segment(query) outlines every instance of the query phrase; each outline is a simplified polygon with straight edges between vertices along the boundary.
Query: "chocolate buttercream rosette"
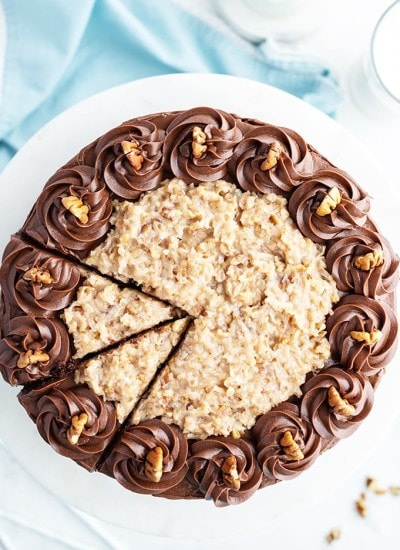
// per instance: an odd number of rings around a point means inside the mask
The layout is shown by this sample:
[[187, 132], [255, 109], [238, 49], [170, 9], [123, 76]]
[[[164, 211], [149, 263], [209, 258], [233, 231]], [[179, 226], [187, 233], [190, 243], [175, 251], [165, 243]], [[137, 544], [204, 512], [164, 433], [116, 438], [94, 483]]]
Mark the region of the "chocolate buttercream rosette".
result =
[[332, 357], [337, 360], [348, 369], [360, 372], [367, 376], [373, 376], [386, 366], [394, 354], [397, 336], [398, 324], [394, 311], [386, 302], [374, 300], [360, 295], [352, 294], [342, 298], [327, 321], [327, 327]]
[[99, 244], [110, 228], [109, 219], [112, 212], [112, 204], [109, 192], [103, 182], [95, 178], [95, 168], [81, 164], [59, 169], [46, 184], [23, 228], [23, 232], [42, 245], [50, 249], [56, 249], [64, 254], [82, 259], [86, 257], [92, 248]]
[[311, 423], [313, 427], [320, 436], [329, 440], [333, 438], [340, 439], [350, 436], [359, 426], [362, 421], [367, 417], [373, 405], [374, 389], [367, 377], [357, 372], [344, 370], [339, 366], [333, 366], [325, 369], [311, 377], [302, 387], [302, 397], [300, 407], [301, 416]]
[[334, 168], [318, 171], [296, 188], [289, 200], [288, 209], [292, 217], [303, 235], [318, 243], [325, 244], [329, 240], [339, 237], [344, 231], [365, 224], [370, 205], [369, 197], [346, 173]]
[[321, 437], [307, 420], [301, 417], [298, 405], [286, 402], [279, 405], [260, 417], [252, 430], [256, 443], [258, 453], [257, 458], [264, 475], [269, 479], [275, 481], [281, 481], [294, 478], [314, 463], [321, 451]]
[[303, 138], [292, 130], [267, 124], [261, 124], [256, 127], [246, 131], [240, 143], [236, 145], [233, 155], [229, 163], [230, 174], [234, 176], [240, 187], [245, 190], [265, 193], [269, 192], [288, 195], [305, 178], [313, 173], [314, 163], [313, 158]]
[[221, 110], [204, 107], [199, 107], [176, 114], [166, 129], [166, 136], [164, 146], [164, 159], [173, 175], [186, 181], [197, 182], [215, 181], [226, 177], [228, 169], [227, 164], [233, 153], [234, 147], [242, 140], [242, 133], [238, 119], [234, 116]]
[[365, 228], [343, 232], [340, 239], [330, 242], [326, 251], [326, 259], [327, 267], [334, 279], [339, 291], [364, 295], [373, 298], [384, 297], [395, 290], [399, 277], [399, 258], [395, 255], [386, 239], [376, 231]]
[[105, 450], [120, 426], [116, 418], [115, 407], [111, 402], [106, 402], [84, 384], [75, 384], [73, 374], [54, 381], [51, 381], [28, 391], [22, 391], [19, 395], [19, 400], [35, 424], [41, 436], [55, 451], [64, 456], [72, 459], [89, 471], [93, 471]]
[[40, 316], [53, 317], [70, 304], [80, 280], [80, 269], [70, 261], [40, 250], [31, 245], [25, 243], [17, 237], [13, 237], [6, 248], [3, 257], [3, 261], [0, 272], [0, 283], [5, 300], [14, 311], [34, 316]]
[[96, 147], [96, 173], [99, 180], [104, 182], [116, 197], [130, 200], [138, 198], [142, 192], [156, 188], [161, 182], [163, 178], [163, 147], [165, 132], [152, 121], [143, 118], [129, 121], [108, 132], [98, 140]]
[[255, 448], [249, 440], [243, 439], [235, 439], [231, 437], [212, 437], [205, 440], [193, 442], [190, 448], [190, 456], [188, 460], [189, 471], [187, 476], [190, 483], [200, 490], [206, 500], [212, 499], [217, 507], [223, 507], [229, 505], [239, 504], [251, 497], [260, 486], [262, 479], [262, 472], [257, 462]]
[[104, 473], [113, 477], [124, 487], [136, 493], [158, 495], [178, 485], [185, 477], [187, 470], [187, 464], [188, 446], [187, 441], [180, 429], [173, 425], [169, 425], [158, 419], [153, 419], [125, 428], [100, 469]]
[[13, 317], [10, 323], [6, 334], [0, 342], [0, 371], [6, 381], [12, 385], [26, 384], [53, 374], [59, 366], [65, 365], [71, 357], [71, 348], [69, 336], [65, 326], [60, 320], [53, 318], [26, 316]]

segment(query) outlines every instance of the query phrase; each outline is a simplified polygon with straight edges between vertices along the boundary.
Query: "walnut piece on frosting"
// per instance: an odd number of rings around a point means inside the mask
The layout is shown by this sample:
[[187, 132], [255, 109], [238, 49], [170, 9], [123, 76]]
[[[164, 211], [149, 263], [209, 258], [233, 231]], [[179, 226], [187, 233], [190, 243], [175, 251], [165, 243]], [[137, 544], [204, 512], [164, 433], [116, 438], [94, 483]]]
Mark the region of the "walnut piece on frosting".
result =
[[354, 416], [355, 412], [354, 406], [350, 404], [347, 400], [342, 398], [342, 397], [338, 391], [334, 386], [331, 386], [328, 391], [328, 401], [329, 405], [337, 415], [338, 414], [349, 417]]
[[88, 216], [89, 210], [89, 206], [85, 204], [82, 200], [75, 196], [71, 195], [71, 196], [62, 197], [61, 201], [64, 207], [83, 224], [87, 224], [89, 220]]
[[222, 474], [225, 485], [231, 487], [235, 490], [239, 490], [241, 485], [240, 479], [237, 468], [237, 464], [236, 457], [230, 454], [224, 461], [221, 467]]
[[207, 150], [207, 146], [205, 145], [206, 139], [206, 134], [202, 131], [200, 127], [194, 126], [192, 133], [192, 149], [193, 157], [197, 159], [201, 157]]
[[363, 271], [369, 271], [374, 268], [383, 264], [384, 259], [383, 254], [383, 249], [376, 249], [364, 255], [359, 256], [355, 257], [354, 262], [353, 261], [355, 267]]
[[271, 146], [264, 161], [262, 163], [260, 167], [261, 171], [267, 171], [275, 167], [282, 153], [282, 149], [280, 145], [276, 142], [274, 142]]
[[149, 451], [146, 456], [145, 463], [145, 473], [148, 478], [152, 481], [157, 483], [161, 480], [163, 469], [163, 451], [161, 447], [157, 446]]
[[144, 158], [141, 152], [138, 144], [134, 141], [130, 141], [124, 140], [121, 144], [122, 149], [128, 161], [135, 170], [140, 170], [143, 164]]
[[72, 417], [71, 426], [67, 432], [67, 438], [69, 442], [73, 445], [77, 445], [80, 437], [85, 427], [88, 420], [88, 416], [85, 412]]
[[32, 268], [25, 272], [22, 278], [26, 281], [47, 285], [53, 284], [53, 280], [50, 273], [45, 270], [41, 270], [33, 266]]
[[332, 187], [325, 196], [316, 211], [316, 214], [320, 216], [325, 216], [332, 213], [335, 208], [341, 203], [341, 195], [339, 189], [336, 187]]

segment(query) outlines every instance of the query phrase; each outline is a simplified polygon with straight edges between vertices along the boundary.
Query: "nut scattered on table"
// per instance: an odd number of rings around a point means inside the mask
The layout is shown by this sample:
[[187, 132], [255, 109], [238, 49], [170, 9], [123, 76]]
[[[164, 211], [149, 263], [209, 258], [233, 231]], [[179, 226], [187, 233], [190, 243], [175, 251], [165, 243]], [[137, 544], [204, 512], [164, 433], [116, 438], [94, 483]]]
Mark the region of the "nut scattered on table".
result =
[[376, 267], [381, 265], [383, 262], [383, 253], [382, 249], [375, 249], [375, 250], [364, 255], [358, 256], [354, 259], [354, 266], [358, 269], [364, 271], [368, 271]]
[[293, 438], [292, 434], [288, 429], [284, 434], [280, 440], [280, 444], [286, 456], [292, 460], [301, 460], [305, 457], [299, 446]]
[[271, 169], [276, 166], [282, 152], [282, 148], [280, 146], [277, 142], [273, 142], [269, 150], [265, 159], [262, 163], [260, 167], [261, 171], [267, 171]]
[[332, 543], [334, 540], [338, 540], [340, 538], [341, 534], [340, 530], [338, 529], [334, 529], [326, 536], [326, 540], [328, 543]]
[[35, 267], [31, 268], [24, 273], [23, 278], [25, 281], [42, 284], [52, 284], [53, 280], [50, 273], [45, 270], [41, 270]]
[[366, 487], [372, 492], [378, 495], [381, 495], [386, 494], [387, 491], [379, 486], [376, 479], [375, 478], [367, 477], [366, 482]]
[[134, 141], [129, 141], [125, 140], [121, 142], [121, 146], [124, 154], [125, 154], [128, 161], [135, 170], [140, 170], [142, 166], [144, 159], [138, 144]]
[[354, 416], [355, 412], [355, 407], [348, 402], [347, 399], [343, 399], [337, 389], [333, 386], [331, 386], [328, 391], [328, 401], [329, 405], [337, 415], [338, 414], [349, 417]]
[[352, 331], [350, 332], [350, 336], [356, 341], [365, 343], [367, 345], [372, 345], [379, 341], [382, 336], [382, 332], [377, 329], [375, 329], [370, 332], [362, 331]]
[[69, 442], [73, 445], [77, 445], [80, 437], [83, 431], [88, 420], [88, 416], [85, 412], [72, 417], [72, 423], [70, 427], [67, 432], [67, 438]]
[[362, 492], [358, 500], [355, 501], [355, 505], [357, 511], [361, 517], [366, 517], [367, 513], [367, 511], [366, 496], [364, 492]]
[[336, 187], [332, 187], [324, 197], [316, 211], [316, 214], [320, 216], [325, 216], [332, 213], [335, 209], [341, 202], [341, 195], [339, 189]]
[[192, 133], [192, 149], [193, 157], [197, 159], [201, 157], [207, 150], [207, 146], [205, 145], [206, 139], [206, 134], [202, 131], [200, 127], [194, 126]]
[[49, 355], [41, 350], [31, 350], [29, 349], [25, 352], [20, 354], [20, 356], [17, 362], [17, 367], [24, 369], [30, 365], [34, 365], [38, 363], [44, 363], [49, 361]]
[[161, 447], [157, 446], [149, 451], [146, 456], [145, 465], [145, 473], [148, 478], [152, 481], [158, 483], [161, 479], [163, 471], [163, 451]]
[[400, 486], [390, 486], [388, 490], [389, 490], [390, 494], [392, 494], [394, 496], [400, 496]]
[[71, 195], [71, 196], [62, 197], [61, 201], [64, 207], [83, 224], [87, 224], [89, 219], [88, 216], [89, 211], [89, 207], [79, 198], [75, 196]]
[[226, 458], [221, 467], [222, 473], [223, 478], [225, 485], [234, 489], [235, 490], [239, 490], [241, 485], [239, 476], [237, 468], [237, 463], [236, 459], [232, 454]]

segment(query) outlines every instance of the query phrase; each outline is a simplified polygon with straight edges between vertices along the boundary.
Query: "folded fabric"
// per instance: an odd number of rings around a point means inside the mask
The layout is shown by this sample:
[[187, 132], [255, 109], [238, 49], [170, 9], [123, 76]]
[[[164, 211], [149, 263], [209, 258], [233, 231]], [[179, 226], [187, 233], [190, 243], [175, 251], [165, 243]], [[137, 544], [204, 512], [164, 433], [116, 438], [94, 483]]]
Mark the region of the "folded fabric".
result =
[[186, 11], [172, 0], [78, 0], [67, 2], [63, 0], [36, 0], [30, 3], [23, 0], [0, 0], [5, 17], [7, 38], [0, 101], [0, 169], [34, 132], [57, 114], [83, 98], [112, 86], [143, 77], [180, 72], [201, 72], [230, 74], [257, 80], [276, 86], [309, 101], [329, 114], [333, 115], [341, 96], [337, 85], [327, 68], [317, 63], [283, 58], [266, 47], [254, 46], [199, 19]]

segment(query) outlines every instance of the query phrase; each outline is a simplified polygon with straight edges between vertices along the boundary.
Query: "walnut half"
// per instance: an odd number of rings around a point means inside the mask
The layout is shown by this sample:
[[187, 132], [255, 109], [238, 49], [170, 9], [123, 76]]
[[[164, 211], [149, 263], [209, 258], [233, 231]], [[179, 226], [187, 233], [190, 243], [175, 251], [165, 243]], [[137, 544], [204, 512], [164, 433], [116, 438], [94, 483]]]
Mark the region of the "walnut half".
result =
[[17, 362], [17, 367], [22, 369], [27, 367], [30, 365], [34, 365], [38, 363], [44, 363], [49, 361], [49, 355], [41, 350], [35, 350], [33, 351], [29, 349], [25, 352], [20, 354], [20, 356]]
[[193, 157], [197, 159], [201, 157], [207, 150], [207, 146], [205, 145], [206, 139], [206, 134], [202, 131], [200, 127], [194, 126], [192, 133], [192, 149]]
[[161, 447], [157, 446], [149, 451], [146, 456], [145, 465], [145, 473], [148, 478], [152, 481], [158, 483], [161, 479], [163, 471], [163, 451]]
[[224, 482], [226, 486], [234, 489], [239, 491], [241, 484], [239, 476], [237, 469], [237, 463], [236, 459], [233, 455], [229, 455], [224, 461], [221, 467], [222, 474]]
[[289, 459], [294, 460], [303, 460], [304, 456], [299, 446], [295, 441], [291, 432], [287, 430], [282, 437], [279, 442], [285, 454]]
[[67, 430], [67, 438], [71, 445], [77, 445], [80, 437], [83, 431], [88, 420], [88, 415], [85, 413], [81, 413], [80, 415], [76, 415], [72, 417], [71, 423], [71, 427]]
[[71, 195], [62, 198], [61, 201], [64, 207], [83, 224], [87, 224], [89, 220], [88, 215], [89, 211], [89, 207], [85, 204], [76, 196]]
[[350, 337], [359, 342], [365, 343], [367, 345], [372, 345], [379, 341], [382, 336], [382, 332], [379, 330], [375, 329], [370, 332], [362, 331], [351, 331], [350, 333]]
[[142, 166], [144, 159], [138, 144], [134, 141], [130, 141], [124, 140], [121, 144], [122, 149], [128, 161], [135, 170], [140, 170]]
[[275, 167], [282, 153], [282, 149], [278, 142], [273, 142], [270, 147], [268, 151], [267, 155], [265, 159], [262, 163], [260, 167], [260, 171], [267, 171]]
[[316, 211], [316, 214], [320, 216], [325, 216], [332, 213], [335, 208], [341, 203], [341, 195], [339, 189], [336, 187], [332, 187], [324, 197]]
[[382, 265], [384, 259], [383, 256], [383, 251], [380, 249], [375, 249], [375, 250], [364, 255], [359, 256], [355, 257], [354, 262], [353, 261], [355, 267], [363, 271], [369, 271], [374, 268], [378, 266]]
[[337, 415], [338, 414], [349, 417], [354, 416], [355, 412], [355, 407], [349, 403], [346, 399], [343, 399], [337, 389], [333, 386], [330, 386], [328, 392], [328, 401], [329, 405]]
[[33, 266], [32, 268], [25, 272], [23, 276], [23, 279], [30, 282], [42, 284], [49, 284], [54, 283], [50, 273], [45, 270], [41, 270]]

